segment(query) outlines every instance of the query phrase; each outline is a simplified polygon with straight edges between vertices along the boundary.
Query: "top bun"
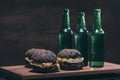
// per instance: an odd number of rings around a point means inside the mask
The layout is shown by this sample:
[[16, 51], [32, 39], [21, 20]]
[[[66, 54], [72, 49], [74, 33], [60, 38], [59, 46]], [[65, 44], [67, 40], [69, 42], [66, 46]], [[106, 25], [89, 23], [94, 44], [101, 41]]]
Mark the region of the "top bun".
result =
[[57, 56], [63, 58], [73, 58], [73, 59], [77, 57], [80, 57], [81, 59], [82, 56], [80, 52], [78, 50], [74, 49], [64, 49], [60, 51]]
[[44, 51], [46, 49], [40, 49], [32, 48], [28, 50], [27, 50], [25, 54], [25, 57], [31, 58], [33, 54], [37, 53], [37, 51]]
[[53, 51], [47, 50], [39, 50], [41, 49], [37, 50], [36, 51], [31, 57], [31, 59], [35, 61], [35, 62], [42, 63], [46, 63], [51, 62], [55, 63], [56, 61], [56, 57], [55, 53], [51, 52]]

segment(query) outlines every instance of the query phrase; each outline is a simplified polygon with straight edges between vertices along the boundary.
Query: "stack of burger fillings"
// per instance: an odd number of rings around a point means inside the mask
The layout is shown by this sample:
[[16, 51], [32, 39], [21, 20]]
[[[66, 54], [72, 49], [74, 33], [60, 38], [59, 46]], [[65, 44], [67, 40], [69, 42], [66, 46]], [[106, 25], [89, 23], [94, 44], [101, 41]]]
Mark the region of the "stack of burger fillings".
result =
[[25, 56], [26, 63], [26, 67], [30, 67], [34, 69], [32, 70], [35, 72], [44, 72], [42, 73], [47, 72], [54, 72], [59, 71], [59, 69], [56, 62], [56, 56], [52, 51], [43, 49], [32, 49], [34, 48], [30, 49], [26, 52], [26, 58]]

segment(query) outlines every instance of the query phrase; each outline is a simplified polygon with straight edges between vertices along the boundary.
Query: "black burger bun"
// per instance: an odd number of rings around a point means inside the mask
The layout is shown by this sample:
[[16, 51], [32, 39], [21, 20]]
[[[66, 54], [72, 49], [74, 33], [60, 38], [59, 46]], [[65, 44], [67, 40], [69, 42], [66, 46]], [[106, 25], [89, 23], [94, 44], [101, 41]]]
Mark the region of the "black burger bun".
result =
[[82, 68], [82, 64], [80, 63], [71, 63], [63, 62], [58, 63], [60, 64], [60, 68], [63, 70], [81, 70]]
[[64, 70], [78, 70], [82, 69], [83, 65], [82, 67], [83, 58], [81, 54], [78, 50], [74, 49], [64, 49], [60, 51], [57, 56], [57, 60], [59, 64], [61, 69]]
[[36, 53], [31, 56], [31, 59], [35, 61], [35, 62], [42, 63], [46, 63], [51, 62], [55, 63], [56, 61], [56, 57], [55, 53], [51, 52], [53, 51], [47, 50], [41, 50], [43, 51], [39, 50], [37, 51], [36, 52]]

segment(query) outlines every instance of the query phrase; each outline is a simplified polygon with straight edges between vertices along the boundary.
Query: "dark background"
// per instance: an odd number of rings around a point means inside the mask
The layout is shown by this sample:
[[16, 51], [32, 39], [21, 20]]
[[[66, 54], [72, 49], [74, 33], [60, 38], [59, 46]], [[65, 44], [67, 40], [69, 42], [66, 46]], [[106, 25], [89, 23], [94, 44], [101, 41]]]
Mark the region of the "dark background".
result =
[[25, 51], [31, 48], [42, 48], [49, 49], [53, 51], [57, 54], [57, 40], [58, 32], [61, 26], [62, 13], [62, 9], [67, 8], [71, 9], [70, 10], [71, 27], [74, 31], [76, 27], [77, 19], [77, 13], [80, 11], [84, 11], [86, 14], [86, 18], [87, 28], [90, 32], [92, 27], [93, 21], [93, 10], [96, 8], [101, 8], [102, 12], [102, 22], [103, 28], [105, 32], [105, 61], [113, 62], [116, 63], [120, 64], [120, 20], [120, 0], [0, 0], [0, 66], [11, 65], [15, 65], [24, 64], [24, 55]]

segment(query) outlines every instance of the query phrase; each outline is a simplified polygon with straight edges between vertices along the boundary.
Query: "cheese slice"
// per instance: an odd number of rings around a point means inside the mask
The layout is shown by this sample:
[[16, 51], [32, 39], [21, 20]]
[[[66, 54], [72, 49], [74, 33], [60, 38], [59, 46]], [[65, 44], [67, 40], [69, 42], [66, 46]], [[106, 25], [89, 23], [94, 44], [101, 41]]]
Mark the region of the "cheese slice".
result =
[[45, 63], [38, 63], [33, 60], [32, 60], [27, 57], [25, 57], [26, 62], [27, 61], [32, 65], [38, 67], [44, 68], [48, 68], [53, 66], [55, 65], [51, 62]]
[[42, 65], [44, 68], [48, 68], [52, 66], [54, 64], [51, 62], [47, 63], [42, 63]]
[[75, 63], [79, 63], [83, 62], [84, 58], [83, 57], [79, 58], [81, 57], [74, 58], [76, 59], [69, 58], [65, 58], [57, 57], [57, 62], [60, 63], [58, 62], [62, 62]]

